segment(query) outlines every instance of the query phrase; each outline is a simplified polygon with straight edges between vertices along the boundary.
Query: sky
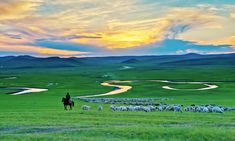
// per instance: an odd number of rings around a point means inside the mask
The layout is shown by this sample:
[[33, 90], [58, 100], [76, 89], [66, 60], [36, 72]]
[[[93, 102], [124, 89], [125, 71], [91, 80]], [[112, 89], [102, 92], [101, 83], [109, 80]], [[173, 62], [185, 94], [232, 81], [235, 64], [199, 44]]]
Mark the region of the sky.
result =
[[197, 53], [202, 54], [214, 54], [235, 53], [235, 0], [140, 0], [0, 0], [0, 56], [14, 55], [51, 56], [71, 57], [72, 56], [80, 57], [93, 56], [155, 55]]

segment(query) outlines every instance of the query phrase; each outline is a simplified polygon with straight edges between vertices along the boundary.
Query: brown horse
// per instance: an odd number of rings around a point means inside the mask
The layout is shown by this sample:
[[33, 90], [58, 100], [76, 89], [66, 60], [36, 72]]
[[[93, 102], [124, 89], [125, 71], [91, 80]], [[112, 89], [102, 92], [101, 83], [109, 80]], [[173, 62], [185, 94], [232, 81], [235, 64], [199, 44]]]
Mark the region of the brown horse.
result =
[[68, 101], [64, 96], [62, 99], [62, 101], [64, 105], [64, 110], [68, 110], [67, 107], [68, 106], [70, 106], [70, 109], [71, 111], [73, 106], [74, 108], [74, 101], [70, 100], [72, 101]]

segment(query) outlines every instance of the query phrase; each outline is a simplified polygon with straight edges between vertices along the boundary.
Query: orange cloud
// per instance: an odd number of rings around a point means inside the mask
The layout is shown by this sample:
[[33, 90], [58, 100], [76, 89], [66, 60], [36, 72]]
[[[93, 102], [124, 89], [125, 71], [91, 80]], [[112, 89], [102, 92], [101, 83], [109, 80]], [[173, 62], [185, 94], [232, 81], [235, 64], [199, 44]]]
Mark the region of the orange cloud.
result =
[[51, 55], [66, 56], [70, 56], [85, 55], [90, 53], [88, 52], [73, 51], [67, 50], [63, 50], [55, 49], [44, 47], [39, 46], [27, 45], [32, 41], [30, 41], [26, 38], [12, 38], [13, 35], [3, 36], [5, 35], [0, 35], [0, 53], [1, 51], [8, 52], [15, 52], [27, 54], [27, 53], [31, 53], [39, 55]]
[[2, 0], [4, 1], [0, 1], [0, 21], [5, 20], [11, 20], [20, 19], [25, 17], [29, 15], [38, 5], [38, 3], [34, 1], [18, 0]]
[[171, 34], [171, 29], [180, 25], [185, 26], [183, 25], [189, 26], [189, 28], [199, 27], [198, 26], [210, 28], [216, 28], [220, 27], [220, 23], [218, 21], [221, 17], [193, 8], [175, 8], [165, 13], [164, 17], [160, 17], [148, 19], [142, 19], [126, 21], [122, 22], [123, 21], [112, 21], [108, 22], [107, 27], [101, 31], [97, 32], [93, 32], [93, 34], [101, 34], [102, 38], [98, 39], [73, 39], [73, 41], [83, 43], [105, 46], [109, 48], [124, 48], [133, 47], [151, 44], [152, 43], [161, 41], [165, 39], [167, 35]]
[[41, 55], [50, 55], [67, 56], [72, 56], [85, 55], [90, 53], [87, 52], [72, 51], [66, 50], [61, 50], [49, 48], [42, 47], [36, 46], [19, 45], [13, 45], [15, 46], [7, 45], [0, 45], [0, 51], [11, 52], [15, 52], [27, 54], [27, 53]]
[[[166, 20], [153, 20], [149, 21], [148, 20], [144, 21], [139, 21], [123, 23], [110, 23], [111, 29], [104, 30], [102, 33], [98, 32], [93, 34], [99, 34], [101, 38], [95, 39], [74, 39], [71, 41], [77, 42], [96, 45], [105, 46], [109, 48], [123, 48], [139, 46], [148, 44], [163, 40], [164, 38], [164, 33], [168, 27], [168, 21]], [[143, 27], [138, 27], [141, 23]]]

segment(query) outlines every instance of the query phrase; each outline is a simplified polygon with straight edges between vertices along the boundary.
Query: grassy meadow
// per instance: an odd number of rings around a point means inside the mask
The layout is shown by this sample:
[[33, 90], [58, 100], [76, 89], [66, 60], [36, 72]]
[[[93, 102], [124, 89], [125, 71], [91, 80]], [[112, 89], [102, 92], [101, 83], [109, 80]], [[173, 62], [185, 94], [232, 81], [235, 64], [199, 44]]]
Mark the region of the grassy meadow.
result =
[[[44, 141], [73, 141], [78, 140], [103, 141], [110, 140], [114, 141], [127, 140], [133, 141], [144, 140], [151, 140], [198, 141], [219, 141], [223, 140], [227, 141], [231, 141], [235, 140], [235, 112], [233, 111], [222, 114], [214, 113], [197, 113], [185, 112], [181, 113], [173, 112], [152, 112], [148, 113], [142, 112], [114, 112], [109, 110], [109, 104], [100, 104], [105, 107], [103, 111], [97, 111], [98, 104], [92, 103], [87, 103], [74, 99], [75, 103], [74, 109], [70, 111], [64, 111], [61, 99], [68, 91], [72, 97], [84, 95], [88, 95], [104, 93], [114, 89], [111, 87], [105, 87], [100, 85], [101, 82], [109, 80], [142, 80], [137, 82], [121, 84], [134, 86], [131, 90], [125, 93], [105, 97], [160, 98], [172, 98], [169, 100], [158, 102], [181, 104], [185, 106], [192, 104], [218, 104], [231, 107], [235, 107], [235, 69], [231, 67], [176, 67], [168, 68], [164, 67], [134, 66], [132, 69], [120, 70], [121, 65], [98, 65], [96, 66], [89, 66], [65, 68], [10, 69], [1, 69], [0, 74], [0, 141], [29, 141], [33, 140]], [[156, 79], [161, 80], [184, 81], [208, 81], [212, 84], [218, 85], [218, 88], [204, 91], [174, 91], [162, 89], [162, 86], [167, 85], [175, 88], [184, 89], [192, 89], [205, 87], [200, 84], [170, 84], [144, 81]], [[12, 96], [6, 93], [14, 92], [16, 90], [2, 89], [5, 87], [26, 87], [47, 88], [49, 91], [43, 92]], [[92, 110], [86, 111], [80, 110], [82, 105], [90, 105]], [[12, 76], [16, 77], [16, 79], [4, 79]]]

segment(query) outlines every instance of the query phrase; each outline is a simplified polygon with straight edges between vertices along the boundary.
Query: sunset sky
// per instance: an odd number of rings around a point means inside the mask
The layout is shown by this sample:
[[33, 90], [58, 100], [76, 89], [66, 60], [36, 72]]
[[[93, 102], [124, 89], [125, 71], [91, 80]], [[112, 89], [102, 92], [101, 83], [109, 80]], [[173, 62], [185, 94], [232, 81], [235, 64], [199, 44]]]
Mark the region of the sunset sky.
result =
[[154, 55], [195, 53], [206, 54], [231, 53], [235, 53], [235, 0], [0, 0], [0, 56], [11, 55], [55, 56], [75, 56], [79, 57], [86, 56], [101, 56], [124, 55]]

